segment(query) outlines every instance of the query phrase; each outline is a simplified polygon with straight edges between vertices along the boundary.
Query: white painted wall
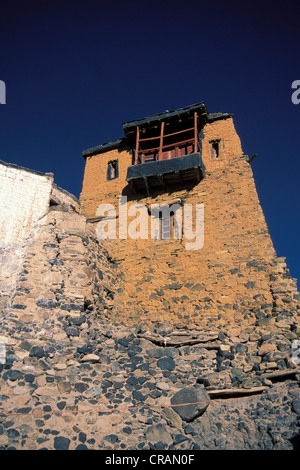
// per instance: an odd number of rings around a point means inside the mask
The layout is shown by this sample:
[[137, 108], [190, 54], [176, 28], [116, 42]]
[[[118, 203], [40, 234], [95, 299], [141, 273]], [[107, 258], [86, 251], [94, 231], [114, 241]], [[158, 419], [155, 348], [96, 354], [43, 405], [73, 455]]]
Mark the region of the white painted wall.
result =
[[47, 213], [53, 181], [53, 173], [41, 174], [12, 165], [0, 161], [0, 246], [3, 245], [22, 242], [30, 233], [36, 222]]

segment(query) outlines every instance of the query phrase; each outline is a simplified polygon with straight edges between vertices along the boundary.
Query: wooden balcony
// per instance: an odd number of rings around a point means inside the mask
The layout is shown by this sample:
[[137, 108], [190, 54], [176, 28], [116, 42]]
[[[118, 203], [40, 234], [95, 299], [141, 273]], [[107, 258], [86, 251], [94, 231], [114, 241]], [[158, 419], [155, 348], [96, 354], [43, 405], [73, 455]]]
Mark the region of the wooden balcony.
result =
[[149, 196], [152, 190], [160, 190], [171, 189], [176, 187], [179, 189], [187, 185], [197, 184], [204, 176], [205, 170], [200, 153], [190, 153], [192, 154], [169, 159], [146, 161], [145, 163], [137, 164], [128, 167], [126, 180], [133, 188], [137, 193], [147, 193]]

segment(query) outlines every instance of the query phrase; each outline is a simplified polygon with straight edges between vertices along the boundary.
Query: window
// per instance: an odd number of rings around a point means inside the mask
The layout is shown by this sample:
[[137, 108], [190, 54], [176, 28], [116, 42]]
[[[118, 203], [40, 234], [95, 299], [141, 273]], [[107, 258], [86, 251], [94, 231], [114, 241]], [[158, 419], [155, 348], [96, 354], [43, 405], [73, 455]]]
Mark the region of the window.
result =
[[220, 155], [220, 139], [216, 139], [218, 140], [212, 140], [210, 141], [211, 147], [211, 158], [215, 160], [215, 159], [219, 159]]
[[118, 160], [114, 160], [116, 161], [111, 161], [108, 163], [107, 172], [107, 180], [112, 180], [118, 178], [119, 174]]
[[164, 205], [151, 208], [151, 235], [153, 239], [160, 240], [164, 240], [177, 239], [182, 238], [182, 209], [180, 204], [174, 204], [170, 206]]

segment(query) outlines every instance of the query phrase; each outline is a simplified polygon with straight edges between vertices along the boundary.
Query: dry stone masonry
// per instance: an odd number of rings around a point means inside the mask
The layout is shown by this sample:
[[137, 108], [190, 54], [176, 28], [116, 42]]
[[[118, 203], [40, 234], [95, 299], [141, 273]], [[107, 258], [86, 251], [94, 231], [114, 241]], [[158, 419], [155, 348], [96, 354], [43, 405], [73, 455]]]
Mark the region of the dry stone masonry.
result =
[[[177, 130], [173, 118], [192, 119], [197, 125], [200, 146], [196, 147], [205, 167], [205, 175], [199, 180], [170, 188], [166, 176], [164, 188], [152, 189], [139, 194], [127, 180], [127, 168], [134, 165], [135, 153], [129, 134], [137, 125], [142, 139], [143, 120], [124, 125], [126, 138], [85, 151], [86, 167], [80, 203], [75, 197], [55, 185], [52, 174], [42, 174], [2, 162], [0, 166], [1, 184], [1, 206], [6, 208], [0, 215], [1, 247], [0, 345], [5, 345], [5, 360], [0, 362], [0, 449], [56, 450], [115, 449], [187, 450], [258, 449], [290, 450], [299, 448], [300, 400], [299, 384], [300, 370], [296, 346], [300, 338], [299, 315], [299, 295], [296, 282], [290, 275], [285, 260], [276, 255], [257, 195], [249, 161], [244, 155], [230, 115], [219, 114], [209, 115], [202, 105], [152, 117], [147, 120], [171, 134], [179, 132], [182, 140], [185, 129]], [[101, 240], [97, 235], [97, 208], [100, 203], [118, 203], [119, 196], [124, 195], [149, 207], [153, 203], [203, 203], [205, 208], [205, 243], [200, 251], [186, 251], [182, 240]], [[181, 171], [181, 178], [194, 177], [193, 169]], [[180, 145], [174, 148], [176, 158], [182, 158]], [[146, 128], [144, 137], [156, 138]]]

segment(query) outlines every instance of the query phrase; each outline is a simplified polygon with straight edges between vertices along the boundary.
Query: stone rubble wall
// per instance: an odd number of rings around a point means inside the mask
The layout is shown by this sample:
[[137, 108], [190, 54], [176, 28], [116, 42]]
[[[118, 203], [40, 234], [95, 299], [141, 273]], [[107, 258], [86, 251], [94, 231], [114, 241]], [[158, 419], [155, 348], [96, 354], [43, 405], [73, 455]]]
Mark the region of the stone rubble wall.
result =
[[[114, 298], [118, 289], [116, 285], [117, 270], [105, 251], [105, 247], [99, 246], [99, 242], [92, 230], [87, 226], [85, 217], [75, 212], [67, 212], [59, 210], [51, 210], [40, 222], [28, 244], [22, 262], [22, 266], [10, 304], [5, 311], [3, 322], [12, 321], [21, 325], [30, 325], [39, 331], [39, 335], [55, 335], [57, 322], [66, 315], [79, 316], [81, 312], [89, 311], [96, 308], [99, 313], [105, 315], [106, 311], [115, 309]], [[58, 327], [59, 335], [63, 334]], [[45, 331], [40, 325], [45, 325]]]
[[[300, 369], [291, 361], [291, 344], [299, 335], [299, 329], [259, 327], [244, 328], [218, 327], [205, 332], [187, 328], [175, 329], [167, 325], [158, 325], [151, 331], [139, 327], [135, 328], [114, 324], [102, 319], [95, 311], [80, 311], [76, 317], [72, 311], [61, 311], [55, 325], [49, 323], [52, 314], [58, 307], [46, 302], [39, 307], [45, 320], [37, 329], [34, 324], [24, 324], [10, 317], [0, 331], [0, 338], [7, 337], [7, 360], [0, 373], [0, 449], [63, 449], [67, 450], [80, 449], [143, 449], [170, 450], [174, 449], [211, 450], [293, 450], [299, 443], [300, 398], [299, 389]], [[213, 393], [223, 391], [229, 395], [227, 400]], [[236, 398], [237, 391], [245, 394]]]

